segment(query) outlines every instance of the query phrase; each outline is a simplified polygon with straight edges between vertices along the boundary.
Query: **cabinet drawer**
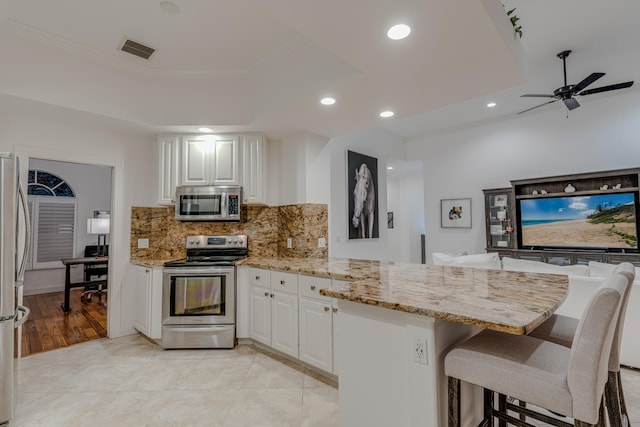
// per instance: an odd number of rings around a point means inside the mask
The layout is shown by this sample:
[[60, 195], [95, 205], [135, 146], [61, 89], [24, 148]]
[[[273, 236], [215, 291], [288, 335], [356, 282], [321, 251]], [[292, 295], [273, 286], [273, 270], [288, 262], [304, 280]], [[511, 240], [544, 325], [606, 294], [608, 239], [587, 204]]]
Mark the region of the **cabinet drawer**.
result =
[[290, 273], [279, 271], [271, 271], [271, 289], [289, 293], [298, 293], [298, 277], [296, 273]]
[[265, 269], [250, 267], [248, 272], [249, 284], [252, 285], [268, 288], [270, 287], [270, 271]]
[[305, 296], [313, 298], [330, 300], [330, 297], [323, 296], [319, 294], [320, 289], [327, 288], [331, 287], [331, 279], [329, 278], [313, 276], [303, 275], [299, 275], [299, 292], [300, 296]]

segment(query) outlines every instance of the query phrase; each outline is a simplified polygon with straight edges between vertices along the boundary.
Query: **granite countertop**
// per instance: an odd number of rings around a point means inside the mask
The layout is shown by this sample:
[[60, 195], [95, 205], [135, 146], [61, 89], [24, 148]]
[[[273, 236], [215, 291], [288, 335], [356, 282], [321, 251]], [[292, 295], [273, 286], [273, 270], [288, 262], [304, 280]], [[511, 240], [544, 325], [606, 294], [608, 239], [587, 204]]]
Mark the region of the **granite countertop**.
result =
[[130, 259], [130, 263], [141, 266], [146, 267], [156, 267], [160, 266], [161, 267], [163, 266], [165, 262], [171, 261], [173, 260], [168, 259], [164, 260], [164, 259], [157, 260], [159, 259]]
[[337, 283], [320, 291], [322, 295], [364, 304], [476, 326], [513, 334], [527, 334], [549, 317], [566, 298], [568, 287], [568, 277], [563, 275], [475, 269], [466, 268], [363, 260], [328, 258], [258, 258], [250, 257], [240, 261], [242, 265], [322, 276], [351, 281], [348, 283]]

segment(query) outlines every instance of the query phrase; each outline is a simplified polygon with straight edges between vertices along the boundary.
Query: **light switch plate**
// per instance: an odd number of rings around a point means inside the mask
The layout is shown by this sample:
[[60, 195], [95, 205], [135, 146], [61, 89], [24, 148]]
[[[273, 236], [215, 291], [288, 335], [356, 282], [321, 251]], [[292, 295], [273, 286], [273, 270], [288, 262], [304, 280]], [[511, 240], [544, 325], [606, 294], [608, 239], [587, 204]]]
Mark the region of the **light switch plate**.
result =
[[149, 248], [149, 239], [147, 238], [143, 238], [145, 239], [138, 239], [138, 246], [136, 246], [140, 249], [145, 249]]

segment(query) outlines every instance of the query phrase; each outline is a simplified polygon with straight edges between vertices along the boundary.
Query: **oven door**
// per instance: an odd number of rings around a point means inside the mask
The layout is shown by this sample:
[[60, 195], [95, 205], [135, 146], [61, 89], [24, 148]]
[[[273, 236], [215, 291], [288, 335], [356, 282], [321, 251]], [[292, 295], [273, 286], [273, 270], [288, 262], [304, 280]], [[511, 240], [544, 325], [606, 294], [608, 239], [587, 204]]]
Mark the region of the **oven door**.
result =
[[163, 325], [218, 325], [222, 324], [231, 325], [235, 323], [235, 267], [180, 267], [178, 268], [165, 268], [163, 275], [163, 297], [162, 320]]

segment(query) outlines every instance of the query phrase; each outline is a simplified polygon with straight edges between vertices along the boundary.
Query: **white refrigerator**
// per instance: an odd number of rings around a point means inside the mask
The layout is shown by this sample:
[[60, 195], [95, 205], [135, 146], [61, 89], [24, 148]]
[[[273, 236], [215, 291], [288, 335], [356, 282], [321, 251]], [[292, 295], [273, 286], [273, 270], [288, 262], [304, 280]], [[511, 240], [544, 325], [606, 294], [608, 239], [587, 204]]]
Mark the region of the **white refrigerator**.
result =
[[22, 295], [22, 287], [28, 249], [29, 235], [29, 229], [28, 212], [25, 195], [20, 187], [18, 177], [19, 169], [16, 157], [10, 153], [0, 153], [0, 425], [13, 417], [16, 379], [16, 345], [20, 345], [16, 339], [17, 331], [27, 318], [30, 310], [19, 304], [17, 297]]

